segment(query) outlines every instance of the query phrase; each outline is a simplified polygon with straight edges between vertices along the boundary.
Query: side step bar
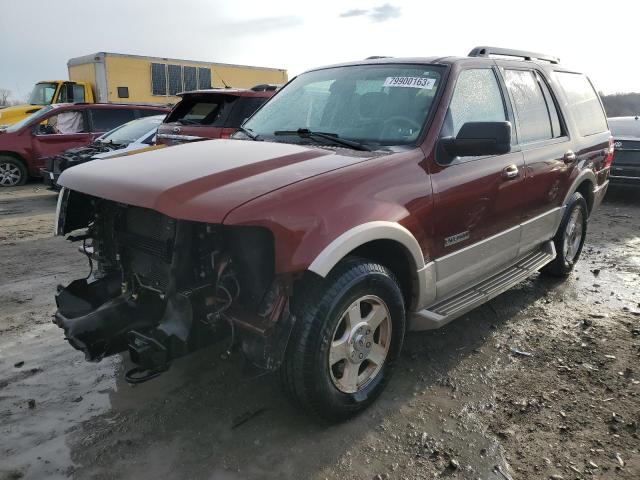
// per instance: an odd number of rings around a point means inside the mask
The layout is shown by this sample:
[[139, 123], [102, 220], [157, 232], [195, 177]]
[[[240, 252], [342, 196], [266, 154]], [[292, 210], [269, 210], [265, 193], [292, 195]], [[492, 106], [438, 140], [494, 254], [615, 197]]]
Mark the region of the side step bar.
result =
[[552, 261], [556, 256], [555, 246], [551, 240], [542, 245], [540, 249], [535, 250], [514, 264], [495, 275], [479, 283], [448, 298], [417, 312], [413, 313], [410, 329], [416, 331], [422, 330], [437, 329], [482, 304], [492, 299], [528, 277], [543, 266]]

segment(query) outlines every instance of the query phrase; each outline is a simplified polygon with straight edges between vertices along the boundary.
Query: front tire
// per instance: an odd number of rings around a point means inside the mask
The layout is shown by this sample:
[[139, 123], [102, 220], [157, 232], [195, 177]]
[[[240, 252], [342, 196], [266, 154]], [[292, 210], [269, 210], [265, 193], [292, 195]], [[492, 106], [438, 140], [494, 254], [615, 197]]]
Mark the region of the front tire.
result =
[[28, 177], [28, 173], [27, 169], [22, 161], [10, 156], [0, 156], [0, 187], [9, 187], [23, 185], [26, 183]]
[[566, 277], [570, 274], [579, 258], [586, 238], [588, 213], [587, 204], [583, 196], [579, 192], [575, 192], [568, 203], [563, 218], [556, 234], [553, 240], [556, 251], [556, 258], [542, 269], [543, 272], [557, 277]]
[[304, 409], [326, 420], [339, 421], [352, 417], [370, 405], [383, 391], [391, 376], [402, 345], [405, 331], [405, 312], [403, 296], [397, 281], [386, 267], [363, 259], [351, 258], [338, 265], [326, 279], [308, 278], [301, 298], [293, 303], [296, 321], [280, 373], [285, 391]]

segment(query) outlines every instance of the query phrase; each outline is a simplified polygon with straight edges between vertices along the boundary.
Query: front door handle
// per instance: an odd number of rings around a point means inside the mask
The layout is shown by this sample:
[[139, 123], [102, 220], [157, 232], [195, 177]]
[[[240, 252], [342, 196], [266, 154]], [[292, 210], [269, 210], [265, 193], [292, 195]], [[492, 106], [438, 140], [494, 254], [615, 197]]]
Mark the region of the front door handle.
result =
[[569, 150], [564, 154], [563, 159], [564, 163], [567, 164], [573, 163], [576, 159], [577, 157], [575, 153], [571, 150]]
[[503, 169], [502, 172], [503, 178], [508, 179], [513, 179], [519, 176], [519, 172], [518, 168], [515, 164], [511, 164]]

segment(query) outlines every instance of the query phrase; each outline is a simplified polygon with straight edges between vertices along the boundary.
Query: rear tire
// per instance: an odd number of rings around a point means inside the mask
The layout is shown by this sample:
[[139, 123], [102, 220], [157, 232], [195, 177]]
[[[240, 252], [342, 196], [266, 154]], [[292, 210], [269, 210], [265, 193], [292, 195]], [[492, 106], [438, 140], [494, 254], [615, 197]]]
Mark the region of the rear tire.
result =
[[23, 185], [26, 183], [28, 176], [28, 172], [26, 167], [22, 161], [10, 156], [2, 155], [0, 158], [0, 187], [9, 187]]
[[365, 409], [382, 393], [392, 374], [394, 365], [401, 349], [405, 331], [405, 313], [403, 296], [397, 281], [387, 267], [355, 257], [342, 261], [326, 279], [308, 277], [302, 287], [302, 297], [294, 303], [295, 324], [280, 373], [285, 392], [304, 409], [328, 421], [341, 421], [353, 416]]
[[564, 216], [553, 240], [556, 251], [556, 258], [550, 263], [543, 267], [542, 272], [557, 277], [566, 277], [570, 274], [579, 258], [586, 238], [588, 213], [587, 203], [584, 198], [579, 192], [575, 192], [568, 203]]

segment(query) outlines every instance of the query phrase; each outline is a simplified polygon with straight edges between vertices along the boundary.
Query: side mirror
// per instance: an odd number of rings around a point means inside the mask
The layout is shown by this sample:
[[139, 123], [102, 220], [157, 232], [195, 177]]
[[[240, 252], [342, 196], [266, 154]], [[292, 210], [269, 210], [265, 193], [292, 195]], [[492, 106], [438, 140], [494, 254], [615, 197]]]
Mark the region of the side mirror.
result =
[[468, 122], [464, 124], [459, 131], [457, 137], [446, 137], [441, 139], [442, 146], [448, 154], [454, 157], [497, 155], [508, 153], [511, 149], [511, 126], [510, 122], [504, 121], [502, 122]]

